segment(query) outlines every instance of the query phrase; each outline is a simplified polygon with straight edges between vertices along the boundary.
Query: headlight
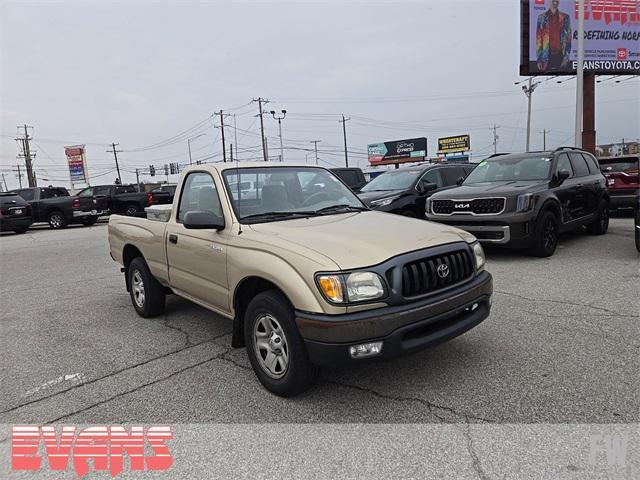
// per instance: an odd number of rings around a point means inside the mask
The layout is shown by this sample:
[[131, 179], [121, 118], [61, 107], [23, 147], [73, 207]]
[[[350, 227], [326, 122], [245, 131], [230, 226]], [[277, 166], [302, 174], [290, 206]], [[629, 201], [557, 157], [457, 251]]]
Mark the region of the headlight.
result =
[[371, 202], [371, 206], [376, 207], [381, 207], [386, 206], [390, 204], [398, 198], [399, 197], [391, 197], [382, 199], [378, 200], [375, 200]]
[[517, 200], [517, 205], [516, 212], [525, 212], [533, 209], [534, 205], [534, 198], [532, 194], [528, 193], [524, 194], [518, 195]]
[[485, 255], [482, 247], [478, 241], [472, 245], [472, 249], [474, 254], [476, 269], [476, 271], [480, 271], [484, 267], [485, 261]]
[[349, 303], [369, 301], [384, 297], [386, 293], [382, 278], [377, 274], [373, 272], [355, 272], [346, 274], [322, 274], [317, 277], [317, 282], [321, 291], [327, 300], [333, 303]]

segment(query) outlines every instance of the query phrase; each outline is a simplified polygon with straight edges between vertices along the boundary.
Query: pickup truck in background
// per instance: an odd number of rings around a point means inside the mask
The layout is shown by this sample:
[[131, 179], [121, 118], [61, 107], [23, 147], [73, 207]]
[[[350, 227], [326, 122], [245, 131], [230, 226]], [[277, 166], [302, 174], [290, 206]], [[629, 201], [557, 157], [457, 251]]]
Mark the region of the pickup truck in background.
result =
[[[490, 313], [493, 277], [484, 269], [484, 252], [474, 236], [453, 227], [369, 210], [343, 182], [327, 169], [305, 165], [270, 164], [260, 163], [201, 165], [188, 167], [182, 172], [173, 205], [159, 205], [146, 208], [146, 218], [111, 215], [107, 234], [112, 258], [121, 265], [134, 309], [143, 318], [163, 314], [166, 295], [171, 292], [232, 320], [232, 347], [245, 347], [254, 372], [265, 388], [278, 395], [292, 396], [308, 388], [315, 379], [319, 368], [361, 363], [371, 359], [385, 359], [445, 342], [480, 324]], [[239, 186], [246, 182], [256, 187], [245, 197]]]
[[70, 224], [83, 224], [88, 226], [95, 224], [99, 216], [109, 214], [106, 201], [100, 198], [71, 196], [66, 188], [49, 186], [50, 187], [36, 187], [20, 189], [11, 191], [24, 199], [31, 206], [31, 214], [33, 222], [47, 222], [52, 229], [61, 229]]
[[85, 188], [76, 195], [80, 198], [85, 198], [102, 197], [106, 198], [107, 206], [111, 214], [122, 214], [132, 216], [144, 211], [145, 208], [153, 204], [153, 192], [139, 192], [135, 185], [98, 185]]
[[173, 201], [176, 189], [176, 185], [170, 184], [162, 185], [158, 187], [151, 190], [152, 196], [152, 202], [154, 205], [163, 204], [171, 204]]

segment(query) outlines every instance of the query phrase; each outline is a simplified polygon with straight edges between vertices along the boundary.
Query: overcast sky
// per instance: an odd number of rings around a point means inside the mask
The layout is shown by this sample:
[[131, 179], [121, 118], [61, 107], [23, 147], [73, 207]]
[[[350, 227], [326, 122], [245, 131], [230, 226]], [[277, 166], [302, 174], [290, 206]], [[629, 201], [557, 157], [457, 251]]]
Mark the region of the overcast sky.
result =
[[[288, 110], [282, 123], [286, 160], [314, 161], [312, 140], [322, 140], [318, 145], [322, 165], [343, 165], [341, 116], [345, 114], [351, 165], [366, 166], [366, 145], [373, 142], [427, 136], [429, 155], [435, 156], [438, 136], [470, 133], [474, 159], [492, 153], [492, 124], [498, 125], [498, 151], [524, 150], [527, 100], [518, 85], [519, 1], [469, 1], [436, 0], [384, 2], [296, 2], [53, 2], [1, 1], [0, 168], [10, 189], [18, 185], [12, 169], [17, 163], [16, 125], [33, 125], [35, 168], [41, 184], [69, 184], [63, 146], [86, 143], [89, 172], [95, 184], [112, 182], [115, 177], [113, 156], [106, 152], [109, 142], [119, 143], [123, 182], [134, 181], [134, 168], [188, 161], [186, 137], [207, 133], [192, 141], [193, 158], [221, 159], [219, 118], [206, 120], [219, 109], [236, 114], [239, 160], [261, 157], [257, 104], [249, 102], [259, 96], [271, 100], [265, 110]], [[640, 137], [640, 79], [617, 84], [612, 79], [597, 86], [597, 130], [599, 144]], [[542, 148], [542, 129], [549, 130], [546, 146], [571, 145], [574, 125], [575, 79], [559, 85], [554, 79], [539, 86], [533, 97], [532, 148]], [[279, 155], [278, 124], [270, 115], [265, 117], [270, 157]], [[226, 141], [234, 144], [233, 117], [226, 117]]]

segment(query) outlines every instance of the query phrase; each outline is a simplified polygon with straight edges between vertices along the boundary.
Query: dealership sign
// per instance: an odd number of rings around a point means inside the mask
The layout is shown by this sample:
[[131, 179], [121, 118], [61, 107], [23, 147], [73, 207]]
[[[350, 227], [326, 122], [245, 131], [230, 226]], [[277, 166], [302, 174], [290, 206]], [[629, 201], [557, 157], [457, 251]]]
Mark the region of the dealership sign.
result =
[[438, 141], [438, 153], [445, 153], [462, 152], [470, 150], [470, 136], [467, 134], [463, 135], [455, 136], [439, 138]]
[[427, 156], [427, 138], [416, 138], [412, 139], [371, 144], [368, 145], [368, 160], [371, 165], [385, 165], [389, 164], [421, 161]]
[[[577, 63], [578, 17], [579, 9], [577, 0], [521, 0], [521, 61], [520, 74], [525, 75], [542, 75], [575, 74]], [[585, 4], [584, 51], [584, 70], [600, 74], [616, 74], [627, 75], [640, 73], [640, 0], [586, 0]]]
[[67, 157], [71, 183], [79, 183], [88, 182], [88, 176], [86, 172], [85, 147], [84, 145], [80, 145], [76, 146], [65, 147], [65, 154]]

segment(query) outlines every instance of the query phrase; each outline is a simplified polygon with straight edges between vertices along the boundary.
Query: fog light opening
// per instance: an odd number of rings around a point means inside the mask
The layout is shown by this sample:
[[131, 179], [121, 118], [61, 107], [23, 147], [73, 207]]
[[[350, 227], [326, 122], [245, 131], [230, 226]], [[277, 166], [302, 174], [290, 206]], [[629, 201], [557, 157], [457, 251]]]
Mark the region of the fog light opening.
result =
[[376, 342], [354, 345], [349, 347], [350, 354], [352, 358], [362, 358], [376, 356], [381, 354], [383, 342], [382, 341]]

